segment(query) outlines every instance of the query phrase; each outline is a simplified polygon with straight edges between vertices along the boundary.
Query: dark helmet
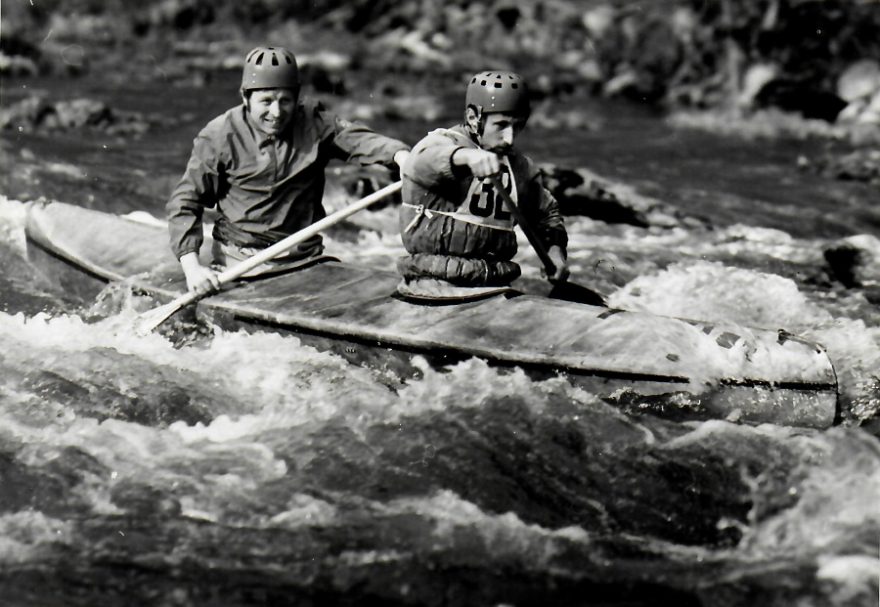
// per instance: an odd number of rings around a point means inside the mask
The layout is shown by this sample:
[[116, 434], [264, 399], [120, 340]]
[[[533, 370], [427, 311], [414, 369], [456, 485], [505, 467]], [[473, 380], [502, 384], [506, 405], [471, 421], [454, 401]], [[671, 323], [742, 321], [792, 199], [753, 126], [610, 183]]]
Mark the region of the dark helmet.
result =
[[507, 113], [516, 116], [528, 117], [530, 110], [530, 105], [528, 88], [524, 80], [519, 74], [503, 71], [489, 71], [479, 73], [473, 76], [468, 85], [466, 95], [466, 106], [475, 106], [483, 113]]
[[299, 73], [295, 57], [289, 50], [279, 47], [257, 47], [247, 54], [243, 71], [241, 90], [246, 91], [255, 89], [274, 88], [287, 88], [298, 91], [300, 86]]

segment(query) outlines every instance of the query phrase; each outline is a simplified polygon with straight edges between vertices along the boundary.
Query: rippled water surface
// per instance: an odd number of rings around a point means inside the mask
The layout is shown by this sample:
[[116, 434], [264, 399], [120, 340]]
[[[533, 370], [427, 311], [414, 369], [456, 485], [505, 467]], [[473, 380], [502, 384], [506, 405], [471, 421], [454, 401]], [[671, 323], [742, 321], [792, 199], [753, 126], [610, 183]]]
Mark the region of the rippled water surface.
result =
[[[81, 80], [62, 92], [35, 81], [54, 95], [87, 95], [166, 118], [140, 140], [79, 133], [44, 135], [4, 132], [1, 149], [7, 174], [0, 210], [0, 594], [9, 605], [552, 605], [861, 606], [876, 602], [880, 527], [880, 444], [870, 426], [858, 426], [877, 412], [880, 333], [876, 308], [857, 289], [847, 289], [828, 277], [822, 252], [837, 239], [854, 234], [877, 236], [875, 194], [862, 185], [836, 182], [797, 171], [797, 156], [824, 150], [829, 144], [732, 140], [671, 128], [658, 116], [585, 104], [594, 128], [578, 131], [527, 130], [525, 148], [543, 160], [590, 168], [710, 221], [714, 229], [646, 229], [569, 216], [573, 278], [602, 290], [615, 307], [788, 330], [824, 344], [842, 385], [843, 423], [825, 432], [709, 421], [681, 423], [626, 415], [560, 378], [536, 381], [517, 370], [497, 370], [474, 358], [440, 371], [417, 359], [421, 374], [401, 386], [372, 371], [278, 334], [190, 330], [185, 346], [157, 334], [139, 338], [131, 330], [134, 312], [124, 293], [111, 287], [97, 303], [61, 290], [29, 265], [24, 238], [25, 201], [43, 196], [109, 212], [146, 211], [160, 217], [165, 197], [184, 165], [192, 137], [204, 122], [236, 101], [224, 87], [122, 92]], [[364, 213], [328, 238], [328, 252], [361, 264], [388, 269], [401, 252], [394, 207]], [[433, 124], [392, 123], [379, 126], [411, 142]], [[538, 278], [538, 266], [523, 240], [519, 257], [527, 275]], [[352, 197], [331, 183], [327, 205], [341, 205]]]

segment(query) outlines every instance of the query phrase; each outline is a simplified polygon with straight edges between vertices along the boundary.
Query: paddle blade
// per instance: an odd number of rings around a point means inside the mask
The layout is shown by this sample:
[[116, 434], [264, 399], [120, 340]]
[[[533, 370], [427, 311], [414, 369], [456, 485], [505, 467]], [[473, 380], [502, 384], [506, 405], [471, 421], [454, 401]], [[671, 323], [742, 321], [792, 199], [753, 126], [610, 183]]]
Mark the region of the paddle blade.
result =
[[140, 315], [136, 322], [135, 330], [136, 334], [142, 337], [148, 335], [184, 306], [176, 300], [148, 311]]
[[608, 305], [603, 296], [597, 292], [584, 286], [569, 282], [554, 282], [552, 288], [547, 296], [551, 298], [574, 302], [594, 306], [607, 307]]

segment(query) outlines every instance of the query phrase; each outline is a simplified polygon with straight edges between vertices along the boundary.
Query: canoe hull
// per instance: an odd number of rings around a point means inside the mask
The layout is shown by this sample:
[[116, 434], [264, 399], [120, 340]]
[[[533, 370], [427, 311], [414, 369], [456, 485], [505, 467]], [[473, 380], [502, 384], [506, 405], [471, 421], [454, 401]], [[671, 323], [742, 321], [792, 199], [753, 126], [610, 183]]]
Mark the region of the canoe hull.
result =
[[[505, 295], [453, 306], [425, 306], [404, 301], [396, 294], [397, 274], [332, 261], [288, 274], [240, 283], [197, 304], [197, 312], [223, 328], [280, 331], [296, 335], [305, 343], [388, 373], [389, 381], [404, 380], [420, 372], [411, 360], [418, 354], [437, 367], [475, 356], [501, 367], [519, 367], [539, 378], [561, 374], [580, 386], [629, 411], [653, 413], [672, 418], [723, 418], [754, 423], [764, 422], [822, 428], [833, 424], [837, 409], [836, 374], [822, 348], [779, 332], [670, 318], [583, 305], [526, 295]], [[186, 290], [182, 272], [168, 249], [164, 228], [59, 203], [31, 206], [26, 233], [35, 264], [60, 267], [51, 273], [60, 280], [73, 273], [93, 291], [106, 282], [123, 280], [160, 300], [169, 300]]]

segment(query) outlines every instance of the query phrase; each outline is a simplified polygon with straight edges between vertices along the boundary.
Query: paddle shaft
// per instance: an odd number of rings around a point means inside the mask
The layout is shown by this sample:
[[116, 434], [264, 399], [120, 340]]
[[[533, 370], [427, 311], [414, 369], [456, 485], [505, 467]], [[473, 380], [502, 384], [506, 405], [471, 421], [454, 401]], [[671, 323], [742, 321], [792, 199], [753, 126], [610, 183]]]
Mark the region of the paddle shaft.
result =
[[[401, 182], [397, 181], [380, 189], [356, 202], [327, 216], [305, 228], [294, 233], [245, 260], [234, 265], [218, 275], [220, 285], [234, 281], [256, 267], [273, 259], [286, 252], [295, 245], [312, 237], [321, 231], [364, 209], [385, 197], [398, 191], [402, 186]], [[208, 295], [192, 291], [190, 291], [166, 305], [146, 313], [156, 315], [155, 319], [147, 318], [148, 326], [142, 330], [151, 330], [163, 322], [178, 310]]]
[[525, 234], [530, 244], [537, 254], [540, 260], [543, 264], [548, 277], [555, 275], [557, 269], [555, 263], [551, 260], [547, 249], [544, 245], [537, 233], [526, 219], [521, 210], [504, 187], [499, 175], [493, 175], [491, 178], [496, 190], [503, 200], [507, 208], [511, 213]]
[[[557, 269], [555, 263], [551, 260], [547, 249], [534, 229], [524, 216], [521, 210], [513, 200], [503, 185], [498, 175], [491, 176], [496, 189], [499, 193], [508, 209], [517, 221], [543, 264], [548, 277], [553, 276]], [[590, 305], [607, 307], [607, 303], [602, 295], [591, 289], [565, 280], [549, 280], [553, 287], [548, 297]]]
[[323, 230], [360, 211], [389, 195], [398, 191], [402, 184], [398, 181], [382, 188], [358, 201], [325, 217], [305, 228], [296, 232], [245, 260], [229, 268], [218, 275], [220, 284], [225, 284], [237, 279], [249, 271], [264, 263], [273, 259], [286, 252], [295, 245], [316, 235]]

